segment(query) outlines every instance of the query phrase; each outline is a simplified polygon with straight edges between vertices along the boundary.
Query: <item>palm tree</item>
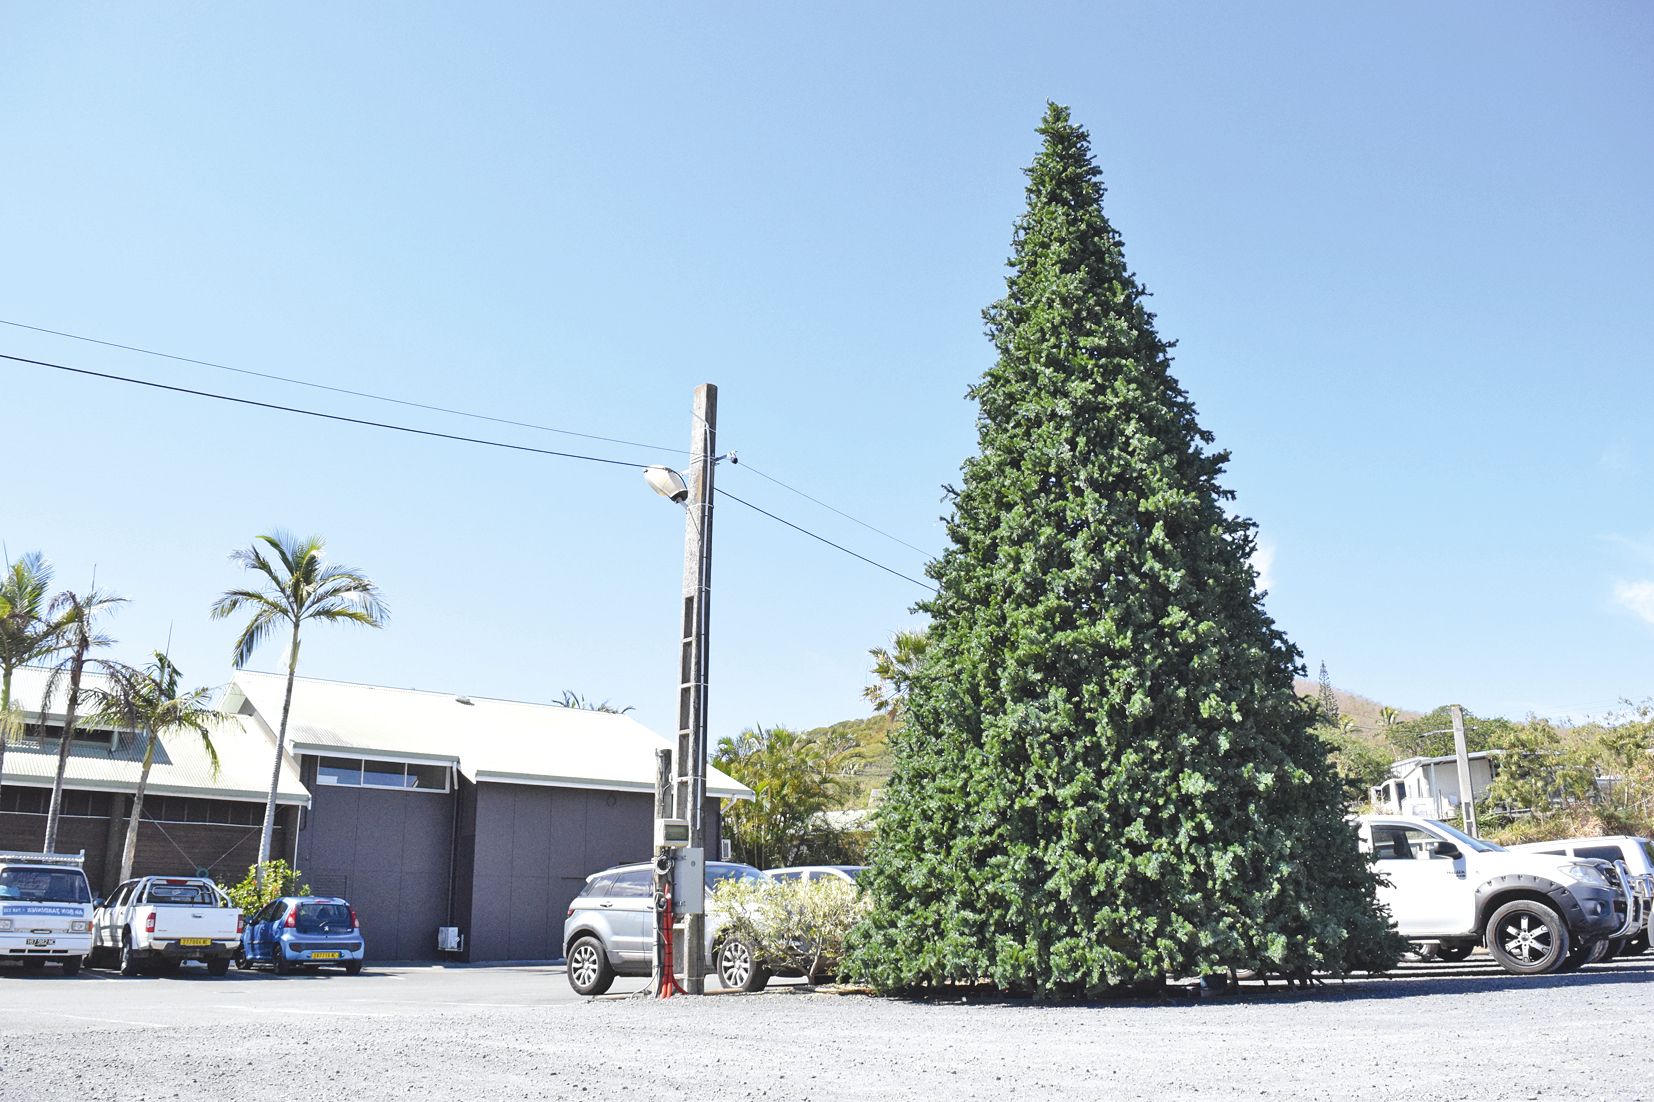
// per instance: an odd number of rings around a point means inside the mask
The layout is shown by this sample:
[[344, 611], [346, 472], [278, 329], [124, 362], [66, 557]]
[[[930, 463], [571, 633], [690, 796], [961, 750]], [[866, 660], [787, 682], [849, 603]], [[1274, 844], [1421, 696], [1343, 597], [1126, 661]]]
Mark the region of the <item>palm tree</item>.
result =
[[243, 669], [261, 643], [280, 626], [290, 628], [285, 691], [255, 873], [255, 884], [261, 891], [264, 866], [268, 863], [276, 800], [299, 653], [301, 626], [308, 621], [349, 623], [381, 628], [390, 615], [374, 583], [360, 572], [347, 566], [325, 564], [325, 541], [316, 535], [301, 540], [279, 530], [256, 537], [252, 547], [231, 552], [231, 561], [260, 576], [261, 589], [230, 589], [212, 605], [211, 616], [221, 620], [249, 608], [253, 614], [233, 644], [233, 665]]
[[143, 670], [127, 669], [111, 679], [111, 689], [92, 688], [87, 695], [95, 710], [89, 721], [115, 728], [142, 732], [145, 742], [141, 771], [131, 809], [117, 882], [124, 882], [132, 875], [143, 805], [158, 739], [169, 732], [193, 732], [199, 736], [215, 779], [219, 772], [219, 759], [210, 731], [231, 717], [208, 706], [210, 690], [203, 687], [179, 694], [180, 671], [163, 652], [153, 652], [154, 662]]
[[94, 587], [83, 594], [65, 590], [54, 597], [47, 609], [47, 619], [58, 640], [57, 649], [64, 654], [49, 674], [40, 713], [45, 716], [64, 676], [68, 678], [65, 718], [48, 812], [44, 850], [55, 853], [66, 770], [76, 728], [83, 673], [88, 666], [111, 676], [118, 676], [126, 669], [120, 663], [89, 657], [91, 650], [109, 646], [114, 640], [97, 629], [97, 619], [125, 603], [125, 599]]
[[896, 720], [903, 718], [909, 690], [925, 659], [929, 641], [926, 629], [895, 632], [890, 648], [877, 647], [868, 651], [874, 660], [872, 671], [875, 681], [864, 689], [863, 694], [876, 711]]
[[53, 573], [49, 564], [37, 551], [6, 565], [5, 573], [0, 576], [0, 778], [2, 778], [7, 741], [21, 734], [24, 726], [22, 709], [11, 702], [13, 675], [16, 668], [47, 656], [57, 647], [57, 636], [46, 617], [47, 600]]
[[584, 710], [603, 713], [624, 715], [633, 711], [635, 706], [616, 707], [607, 700], [595, 702], [572, 690], [564, 690], [560, 699], [552, 702], [553, 706], [576, 710]]
[[1401, 722], [1401, 717], [1398, 709], [1391, 706], [1385, 706], [1381, 708], [1380, 717], [1381, 726], [1388, 728], [1395, 726]]

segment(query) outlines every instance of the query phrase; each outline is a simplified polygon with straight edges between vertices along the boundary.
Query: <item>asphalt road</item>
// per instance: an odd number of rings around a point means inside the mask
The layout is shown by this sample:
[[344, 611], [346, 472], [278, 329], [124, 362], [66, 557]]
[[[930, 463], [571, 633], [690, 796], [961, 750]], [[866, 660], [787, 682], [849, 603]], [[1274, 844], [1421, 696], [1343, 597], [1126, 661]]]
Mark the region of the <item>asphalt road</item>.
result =
[[123, 979], [98, 971], [72, 979], [0, 969], [0, 1099], [220, 1099], [597, 1098], [653, 1093], [664, 1080], [704, 1098], [908, 1099], [1096, 1098], [1100, 1099], [1273, 1098], [1537, 1099], [1551, 1097], [1647, 1097], [1654, 1089], [1654, 955], [1531, 980], [1504, 975], [1479, 954], [1460, 964], [1407, 966], [1395, 975], [1295, 991], [1249, 985], [1239, 997], [1144, 1000], [1059, 1007], [984, 1000], [925, 1003], [822, 993], [780, 984], [769, 993], [658, 1002], [617, 993], [594, 1001], [573, 996], [560, 967], [371, 968], [359, 976], [238, 974], [215, 980], [192, 968], [175, 977]]

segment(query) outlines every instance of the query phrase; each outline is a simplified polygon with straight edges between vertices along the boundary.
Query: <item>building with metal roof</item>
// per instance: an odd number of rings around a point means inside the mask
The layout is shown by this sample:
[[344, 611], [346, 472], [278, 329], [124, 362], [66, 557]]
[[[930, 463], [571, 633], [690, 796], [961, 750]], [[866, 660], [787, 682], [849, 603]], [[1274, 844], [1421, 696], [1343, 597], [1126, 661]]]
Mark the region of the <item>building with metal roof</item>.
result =
[[[134, 874], [197, 873], [234, 883], [254, 861], [274, 759], [274, 746], [261, 727], [233, 714], [210, 734], [218, 759], [217, 771], [198, 734], [168, 732], [157, 737], [139, 834]], [[79, 721], [66, 766], [58, 848], [71, 852], [86, 851], [86, 871], [96, 890], [111, 890], [118, 874], [127, 821], [141, 773], [146, 740], [142, 732], [86, 728]], [[23, 736], [8, 742], [0, 782], [0, 848], [36, 850], [43, 844], [49, 794], [54, 782], [66, 715], [67, 677], [60, 679], [50, 700], [44, 698], [50, 681], [47, 670], [25, 667], [15, 671], [11, 699], [24, 710], [29, 724]], [[284, 852], [299, 811], [311, 802], [294, 762], [283, 762], [277, 794], [276, 852]], [[88, 671], [82, 678], [82, 690], [112, 687], [104, 677]]]
[[[351, 899], [379, 959], [438, 958], [438, 930], [453, 930], [463, 948], [453, 955], [472, 961], [541, 960], [560, 957], [562, 918], [589, 874], [614, 864], [645, 859], [651, 852], [656, 751], [672, 743], [626, 715], [436, 692], [297, 678], [287, 727], [289, 753], [311, 800], [294, 837], [293, 859], [313, 891]], [[286, 689], [285, 676], [240, 672], [232, 681], [223, 704], [275, 739]], [[705, 813], [708, 838], [719, 838], [721, 798], [751, 798], [750, 790], [717, 770], [709, 770]]]
[[[301, 677], [295, 680], [278, 789], [279, 815], [271, 853], [294, 864], [308, 890], [353, 901], [374, 959], [544, 960], [559, 957], [563, 914], [590, 872], [645, 857], [651, 852], [655, 753], [672, 742], [627, 715]], [[148, 784], [134, 875], [204, 872], [224, 882], [237, 882], [254, 861], [287, 683], [283, 675], [237, 672], [217, 705], [231, 717], [212, 737], [220, 759], [216, 775], [196, 734], [162, 736]], [[112, 889], [143, 753], [143, 739], [132, 732], [77, 731], [69, 762], [60, 848], [86, 849], [95, 891]], [[32, 735], [9, 745], [0, 790], [0, 848], [39, 848], [63, 721], [64, 688], [44, 702], [45, 672], [19, 670], [13, 696], [31, 713]], [[710, 768], [705, 812], [708, 838], [719, 838], [721, 799], [752, 797], [749, 789]], [[452, 930], [458, 951], [439, 951], [439, 929]]]

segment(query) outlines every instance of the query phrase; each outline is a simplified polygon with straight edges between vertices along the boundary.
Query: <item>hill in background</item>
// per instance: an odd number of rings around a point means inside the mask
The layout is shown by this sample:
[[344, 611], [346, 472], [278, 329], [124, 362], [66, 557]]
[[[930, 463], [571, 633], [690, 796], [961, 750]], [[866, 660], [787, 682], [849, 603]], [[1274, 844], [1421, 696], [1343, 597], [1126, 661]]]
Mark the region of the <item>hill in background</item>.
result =
[[[847, 739], [856, 745], [858, 762], [855, 774], [844, 778], [844, 789], [841, 806], [848, 809], [869, 807], [877, 790], [883, 787], [890, 774], [891, 764], [888, 737], [897, 724], [885, 714], [845, 720], [807, 731], [806, 736], [833, 739]], [[1364, 696], [1333, 687], [1341, 715], [1349, 716], [1359, 732], [1371, 742], [1375, 754], [1387, 753], [1383, 746], [1382, 704]], [[1300, 696], [1314, 699], [1319, 693], [1318, 683], [1308, 679], [1296, 679], [1295, 688]], [[1405, 721], [1418, 718], [1422, 713], [1398, 708], [1398, 719]]]
[[[1349, 716], [1361, 731], [1379, 731], [1384, 725], [1380, 716], [1385, 705], [1370, 698], [1334, 687], [1333, 692], [1338, 704], [1340, 715]], [[1315, 680], [1297, 677], [1294, 681], [1294, 687], [1299, 696], [1313, 700], [1319, 697], [1319, 685]], [[1399, 719], [1408, 720], [1417, 718], [1424, 713], [1400, 708], [1396, 709]]]

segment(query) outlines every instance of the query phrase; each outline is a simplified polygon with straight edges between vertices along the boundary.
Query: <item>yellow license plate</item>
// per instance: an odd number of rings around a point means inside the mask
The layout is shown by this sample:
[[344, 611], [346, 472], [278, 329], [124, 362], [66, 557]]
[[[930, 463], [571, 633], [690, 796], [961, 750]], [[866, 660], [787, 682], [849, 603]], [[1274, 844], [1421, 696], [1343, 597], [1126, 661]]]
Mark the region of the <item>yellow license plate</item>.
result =
[[340, 959], [342, 954], [336, 951], [319, 951], [310, 953], [310, 959], [325, 959], [329, 960], [336, 959]]
[[209, 946], [213, 944], [213, 939], [209, 938], [181, 938], [178, 943], [185, 946]]

